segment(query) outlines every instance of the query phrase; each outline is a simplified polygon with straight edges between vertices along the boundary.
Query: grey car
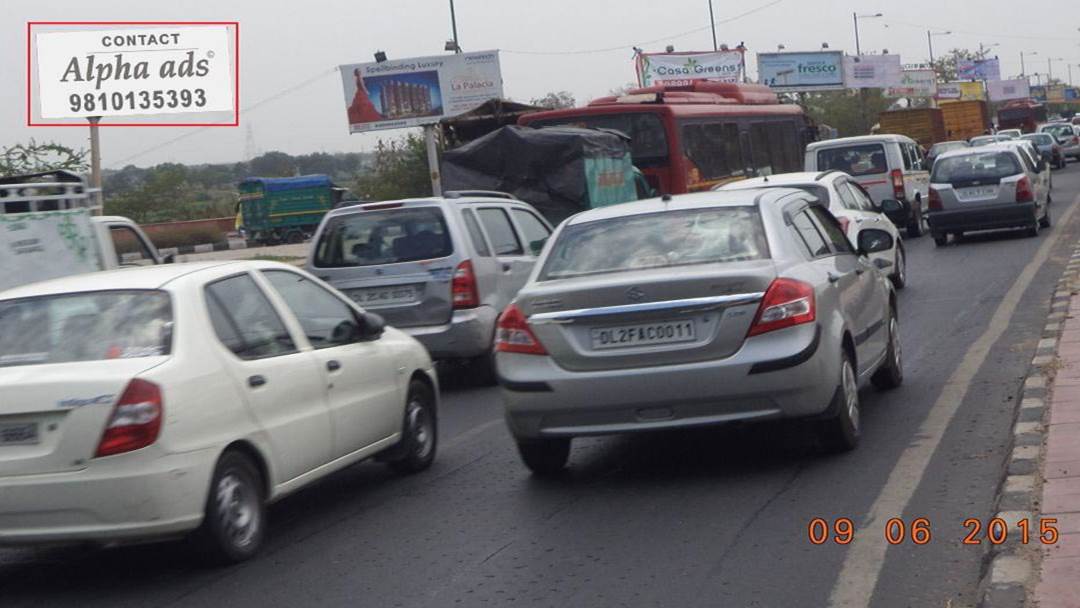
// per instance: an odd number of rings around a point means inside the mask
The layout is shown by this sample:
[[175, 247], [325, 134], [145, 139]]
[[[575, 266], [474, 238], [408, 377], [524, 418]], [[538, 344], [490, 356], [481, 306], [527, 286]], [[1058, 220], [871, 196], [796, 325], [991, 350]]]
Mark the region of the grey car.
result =
[[868, 228], [859, 233], [862, 250], [853, 247], [836, 219], [810, 194], [798, 189], [768, 188], [668, 196], [586, 211], [562, 222], [515, 302], [501, 315], [496, 336], [496, 366], [509, 427], [525, 463], [535, 474], [552, 474], [565, 467], [572, 437], [704, 426], [730, 422], [791, 418], [809, 418], [830, 450], [854, 449], [860, 434], [859, 384], [867, 379], [883, 389], [897, 386], [903, 380], [895, 292], [884, 271], [889, 262], [872, 263], [867, 254], [892, 247], [890, 233]]
[[1030, 236], [1037, 236], [1039, 229], [1050, 227], [1050, 169], [1040, 157], [1032, 157], [1028, 141], [1022, 145], [1007, 142], [946, 153], [936, 161], [931, 177], [929, 220], [933, 239], [938, 246], [946, 245], [950, 234], [958, 238], [969, 231], [1010, 228], [1026, 228]]
[[1067, 160], [1062, 147], [1055, 137], [1049, 133], [1035, 133], [1023, 135], [1019, 139], [1030, 141], [1035, 146], [1043, 160], [1051, 164], [1054, 168], [1061, 169], [1065, 168], [1067, 164]]
[[445, 196], [361, 204], [335, 209], [326, 215], [315, 234], [306, 269], [348, 295], [366, 309], [383, 316], [387, 323], [412, 335], [426, 347], [433, 359], [471, 362], [474, 379], [493, 381], [490, 353], [497, 316], [524, 285], [543, 246], [552, 231], [550, 224], [530, 205], [500, 193], [449, 193]]

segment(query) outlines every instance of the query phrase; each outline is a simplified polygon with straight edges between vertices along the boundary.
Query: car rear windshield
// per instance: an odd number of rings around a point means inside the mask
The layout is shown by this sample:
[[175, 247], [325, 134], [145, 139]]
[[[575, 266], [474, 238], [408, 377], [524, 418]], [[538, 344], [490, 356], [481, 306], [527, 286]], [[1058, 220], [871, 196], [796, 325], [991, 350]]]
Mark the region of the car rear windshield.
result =
[[934, 165], [931, 181], [935, 183], [946, 183], [962, 181], [999, 179], [1021, 173], [1021, 167], [1015, 155], [1004, 151], [985, 151], [939, 159]]
[[874, 175], [888, 172], [886, 154], [883, 144], [865, 144], [819, 150], [817, 154], [817, 167], [818, 171], [837, 170], [845, 172], [853, 176]]
[[160, 356], [170, 354], [173, 322], [170, 298], [165, 292], [148, 290], [104, 291], [44, 296], [0, 301], [0, 367]]
[[935, 144], [928, 150], [928, 155], [933, 156], [937, 156], [945, 152], [968, 147], [968, 144], [963, 142], [948, 142], [944, 143]]
[[1031, 141], [1037, 145], [1044, 146], [1056, 144], [1056, 142], [1052, 135], [1045, 133], [1035, 134], [1023, 135], [1020, 139]]
[[322, 232], [316, 247], [315, 267], [348, 267], [377, 265], [424, 260], [446, 257], [453, 252], [453, 246], [442, 210], [436, 207], [403, 208], [364, 211], [331, 218]]
[[1057, 138], [1064, 138], [1073, 136], [1075, 134], [1071, 125], [1065, 124], [1058, 125], [1052, 125], [1046, 126], [1041, 129], [1041, 132], [1051, 134]]
[[553, 280], [588, 275], [701, 264], [763, 259], [769, 256], [767, 242], [758, 209], [746, 206], [672, 211], [626, 216], [569, 225], [560, 234], [545, 263], [539, 280]]

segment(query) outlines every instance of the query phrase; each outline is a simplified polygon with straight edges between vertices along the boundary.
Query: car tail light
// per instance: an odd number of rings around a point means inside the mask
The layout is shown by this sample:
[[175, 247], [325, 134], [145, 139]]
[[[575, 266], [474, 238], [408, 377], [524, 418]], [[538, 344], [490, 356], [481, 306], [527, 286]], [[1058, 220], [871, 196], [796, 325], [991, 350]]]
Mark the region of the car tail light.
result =
[[838, 222], [840, 225], [844, 233], [847, 234], [850, 223], [850, 219], [846, 217], [837, 217]]
[[1034, 201], [1034, 194], [1030, 180], [1027, 176], [1023, 176], [1017, 183], [1016, 188], [1016, 202], [1021, 203]]
[[494, 349], [498, 352], [505, 352], [540, 355], [546, 355], [547, 351], [539, 341], [529, 327], [524, 314], [516, 304], [512, 304], [503, 311], [498, 320], [496, 331]]
[[790, 278], [777, 278], [769, 285], [748, 333], [748, 337], [758, 335], [775, 330], [815, 321], [816, 315], [814, 289], [810, 284]]
[[474, 308], [480, 305], [475, 274], [470, 260], [465, 260], [458, 265], [453, 273], [451, 290], [453, 309], [461, 309]]
[[114, 408], [96, 450], [95, 457], [108, 456], [133, 451], [153, 444], [159, 436], [163, 418], [163, 404], [160, 386], [146, 380], [134, 379], [127, 386]]
[[934, 188], [929, 188], [928, 209], [937, 211], [943, 209], [943, 205], [940, 193]]
[[894, 197], [898, 200], [904, 200], [905, 196], [905, 190], [903, 174], [900, 169], [895, 169], [891, 171], [890, 176], [894, 193]]

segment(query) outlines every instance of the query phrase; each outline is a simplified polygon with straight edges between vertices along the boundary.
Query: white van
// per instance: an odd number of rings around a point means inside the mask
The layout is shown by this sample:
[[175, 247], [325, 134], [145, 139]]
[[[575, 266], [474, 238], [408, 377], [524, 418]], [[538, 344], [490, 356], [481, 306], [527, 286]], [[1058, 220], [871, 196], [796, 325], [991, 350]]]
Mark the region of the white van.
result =
[[811, 143], [806, 148], [805, 169], [812, 172], [838, 170], [849, 174], [869, 193], [875, 203], [881, 204], [884, 200], [891, 199], [899, 201], [907, 210], [907, 221], [901, 226], [906, 228], [909, 237], [921, 236], [927, 228], [926, 218], [929, 186], [929, 171], [923, 151], [917, 142], [907, 136], [886, 134], [843, 138]]
[[113, 269], [126, 266], [154, 265], [171, 262], [172, 256], [163, 258], [143, 232], [132, 220], [123, 217], [92, 215], [98, 210], [84, 180], [76, 174], [64, 170], [0, 178], [0, 257], [5, 261], [0, 266], [0, 291], [25, 284], [87, 272]]

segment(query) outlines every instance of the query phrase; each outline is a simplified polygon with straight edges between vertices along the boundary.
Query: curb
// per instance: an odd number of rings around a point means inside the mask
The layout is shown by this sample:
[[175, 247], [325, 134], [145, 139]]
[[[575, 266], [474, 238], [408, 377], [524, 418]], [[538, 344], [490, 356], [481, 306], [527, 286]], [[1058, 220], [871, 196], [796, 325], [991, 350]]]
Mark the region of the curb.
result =
[[199, 253], [207, 253], [215, 251], [219, 251], [241, 249], [247, 249], [246, 241], [239, 239], [231, 239], [227, 241], [218, 242], [211, 244], [187, 245], [178, 247], [164, 248], [159, 249], [160, 256]]
[[[1045, 454], [1046, 419], [1049, 408], [1049, 394], [1058, 365], [1057, 348], [1074, 290], [1080, 285], [1080, 243], [1078, 243], [1052, 295], [1046, 324], [1023, 385], [1014, 421], [1011, 450], [1004, 475], [995, 498], [995, 516], [1008, 522], [1010, 535], [1016, 529], [1015, 522], [1022, 519], [1033, 522], [1039, 513], [1042, 480], [1041, 467]], [[991, 545], [988, 565], [980, 582], [979, 608], [1023, 607], [1031, 601], [1031, 589], [1037, 581], [1042, 550], [1036, 545], [1024, 545], [1010, 541], [999, 545]]]

